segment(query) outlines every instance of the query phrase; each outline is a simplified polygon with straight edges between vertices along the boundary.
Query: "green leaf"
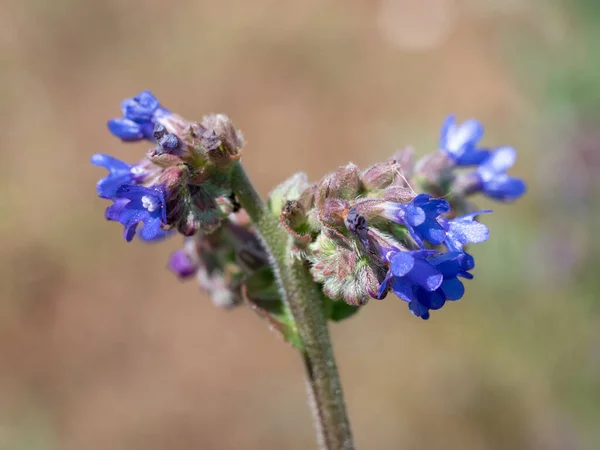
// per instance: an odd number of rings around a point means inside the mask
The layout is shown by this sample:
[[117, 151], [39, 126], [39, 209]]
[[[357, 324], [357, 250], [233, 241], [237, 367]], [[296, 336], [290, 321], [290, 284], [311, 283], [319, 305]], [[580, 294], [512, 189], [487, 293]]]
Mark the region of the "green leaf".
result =
[[328, 319], [335, 322], [339, 322], [348, 318], [359, 312], [360, 306], [351, 305], [342, 300], [332, 300], [327, 297], [324, 294], [323, 297], [324, 304]]
[[298, 334], [297, 328], [288, 307], [282, 302], [272, 270], [268, 267], [264, 267], [248, 276], [245, 282], [246, 294], [246, 298], [253, 310], [270, 324], [272, 329], [276, 332], [288, 343], [299, 350], [303, 349], [302, 341]]

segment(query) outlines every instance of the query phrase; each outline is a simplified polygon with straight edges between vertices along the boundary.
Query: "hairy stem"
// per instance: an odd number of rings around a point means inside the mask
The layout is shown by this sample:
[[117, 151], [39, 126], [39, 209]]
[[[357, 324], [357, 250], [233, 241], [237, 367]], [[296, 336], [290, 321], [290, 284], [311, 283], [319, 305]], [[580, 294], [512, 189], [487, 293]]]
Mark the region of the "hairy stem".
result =
[[345, 408], [340, 380], [336, 365], [324, 310], [320, 289], [314, 282], [305, 264], [291, 258], [291, 238], [279, 225], [277, 218], [273, 216], [259, 196], [248, 178], [241, 164], [237, 164], [233, 170], [232, 179], [233, 190], [241, 205], [246, 209], [263, 241], [267, 251], [271, 256], [271, 264], [286, 302], [290, 310], [303, 345], [302, 355], [306, 369], [307, 380], [320, 448], [324, 450], [350, 450], [354, 448], [350, 427]]

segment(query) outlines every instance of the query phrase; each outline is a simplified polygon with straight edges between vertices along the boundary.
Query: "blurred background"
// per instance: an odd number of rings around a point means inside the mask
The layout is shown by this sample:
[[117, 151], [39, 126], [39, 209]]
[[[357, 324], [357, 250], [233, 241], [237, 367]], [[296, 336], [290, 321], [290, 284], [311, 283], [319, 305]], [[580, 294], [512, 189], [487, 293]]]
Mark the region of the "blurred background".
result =
[[120, 225], [104, 221], [106, 202], [96, 197], [95, 182], [106, 173], [88, 162], [92, 153], [105, 152], [131, 162], [139, 160], [147, 144], [122, 145], [106, 131], [106, 119], [119, 116], [119, 101], [150, 88], [166, 107], [194, 120], [209, 112], [226, 112], [246, 134], [245, 163], [263, 194], [297, 170], [305, 170], [313, 181], [349, 160], [364, 168], [410, 143], [419, 155], [436, 150], [440, 124], [448, 112], [480, 119], [487, 128], [484, 144], [516, 146], [520, 157], [511, 173], [528, 181], [529, 194], [512, 206], [478, 201], [496, 212], [484, 218], [493, 233], [488, 243], [472, 248], [479, 264], [464, 299], [433, 314], [428, 323], [414, 318], [400, 299], [371, 302], [357, 317], [331, 327], [358, 449], [555, 450], [600, 448], [600, 245], [596, 237], [600, 221], [600, 65], [600, 3], [596, 0], [305, 0], [301, 2], [266, 0], [131, 0], [4, 0], [0, 6], [2, 148], [0, 161], [0, 450], [315, 449], [300, 359], [248, 310], [218, 311], [193, 282], [181, 283], [165, 269], [169, 253], [180, 245], [178, 237], [162, 244], [125, 243]]

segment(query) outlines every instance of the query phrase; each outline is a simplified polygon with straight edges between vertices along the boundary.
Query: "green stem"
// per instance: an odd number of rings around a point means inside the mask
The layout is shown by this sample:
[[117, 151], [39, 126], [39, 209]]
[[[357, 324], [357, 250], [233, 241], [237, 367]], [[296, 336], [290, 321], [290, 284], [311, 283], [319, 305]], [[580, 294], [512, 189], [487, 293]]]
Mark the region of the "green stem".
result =
[[288, 234], [280, 227], [279, 222], [272, 214], [257, 193], [240, 163], [235, 165], [232, 175], [232, 188], [240, 203], [248, 213], [263, 240], [266, 249], [272, 258], [271, 264], [280, 286], [281, 292], [293, 318], [303, 345], [302, 357], [305, 365], [314, 418], [320, 448], [324, 450], [350, 450], [354, 448], [350, 427], [345, 408], [340, 380], [335, 361], [320, 290], [313, 280], [305, 264], [291, 257], [291, 240]]

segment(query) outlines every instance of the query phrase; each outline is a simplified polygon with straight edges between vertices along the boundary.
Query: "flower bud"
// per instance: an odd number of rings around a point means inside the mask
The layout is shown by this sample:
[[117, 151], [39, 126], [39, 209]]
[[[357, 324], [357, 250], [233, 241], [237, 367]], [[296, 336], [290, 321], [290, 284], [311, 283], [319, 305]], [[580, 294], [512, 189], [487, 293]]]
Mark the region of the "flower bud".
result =
[[411, 177], [413, 173], [415, 164], [414, 159], [414, 150], [412, 147], [408, 146], [404, 148], [397, 151], [388, 161], [395, 163], [398, 166], [401, 173], [407, 179]]
[[181, 249], [172, 253], [168, 263], [168, 266], [171, 271], [181, 279], [189, 278], [197, 273], [198, 267], [198, 262], [193, 259], [188, 253], [185, 249]]
[[199, 131], [200, 142], [202, 146], [206, 151], [209, 159], [218, 166], [222, 166], [227, 165], [237, 160], [241, 157], [241, 149], [244, 143], [242, 134], [234, 126], [229, 117], [223, 114], [213, 114], [204, 117], [200, 124]]
[[324, 293], [330, 298], [336, 300], [342, 299], [351, 305], [363, 305], [369, 300], [372, 292], [377, 292], [380, 283], [385, 276], [385, 270], [379, 267], [358, 253], [354, 247], [341, 244], [321, 234], [311, 246], [312, 253], [309, 258], [312, 262], [311, 273], [316, 281], [322, 283]]
[[305, 193], [310, 186], [306, 174], [301, 172], [298, 172], [280, 184], [269, 194], [268, 201], [268, 205], [271, 212], [278, 218], [282, 212], [282, 210], [287, 201], [294, 201], [302, 199], [301, 204], [306, 213], [310, 207], [310, 201], [305, 197]]
[[413, 155], [414, 152], [412, 148], [408, 147], [397, 152], [389, 159], [385, 162], [376, 164], [362, 172], [362, 181], [367, 191], [371, 192], [375, 192], [386, 189], [402, 187], [403, 188], [410, 188], [407, 179], [412, 176], [414, 166]]
[[415, 171], [418, 176], [425, 185], [439, 186], [450, 177], [450, 170], [453, 166], [453, 163], [446, 152], [436, 152], [426, 155], [420, 159], [416, 166]]
[[394, 180], [396, 176], [396, 164], [393, 162], [387, 161], [389, 162], [378, 163], [363, 171], [361, 179], [364, 186], [367, 191], [377, 191], [388, 187]]
[[281, 218], [287, 225], [293, 229], [297, 228], [305, 222], [306, 216], [306, 212], [302, 204], [297, 200], [287, 200], [282, 209]]
[[381, 196], [382, 200], [400, 203], [407, 203], [411, 201], [415, 197], [415, 193], [410, 188], [401, 186], [390, 186], [382, 192]]
[[341, 166], [334, 172], [326, 176], [319, 184], [317, 191], [317, 204], [323, 205], [325, 200], [329, 198], [349, 200], [353, 200], [361, 194], [362, 186], [359, 169], [356, 165], [350, 163], [345, 166]]

